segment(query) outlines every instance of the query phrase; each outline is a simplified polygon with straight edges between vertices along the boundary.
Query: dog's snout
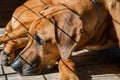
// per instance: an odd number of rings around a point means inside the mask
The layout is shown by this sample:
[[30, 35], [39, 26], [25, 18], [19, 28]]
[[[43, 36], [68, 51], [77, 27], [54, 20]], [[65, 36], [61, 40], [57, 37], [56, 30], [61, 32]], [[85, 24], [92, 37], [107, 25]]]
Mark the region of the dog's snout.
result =
[[16, 71], [21, 73], [22, 70], [22, 66], [21, 59], [19, 58], [14, 61], [13, 62], [11, 65], [12, 68]]

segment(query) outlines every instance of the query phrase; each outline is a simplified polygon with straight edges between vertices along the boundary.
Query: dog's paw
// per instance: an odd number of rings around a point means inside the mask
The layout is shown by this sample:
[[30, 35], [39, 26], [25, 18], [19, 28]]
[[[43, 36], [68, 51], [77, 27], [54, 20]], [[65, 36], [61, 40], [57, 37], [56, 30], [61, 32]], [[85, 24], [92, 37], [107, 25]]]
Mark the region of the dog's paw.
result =
[[11, 61], [10, 62], [10, 57], [7, 55], [9, 54], [7, 54], [3, 51], [1, 51], [0, 56], [0, 60], [2, 65], [9, 66]]

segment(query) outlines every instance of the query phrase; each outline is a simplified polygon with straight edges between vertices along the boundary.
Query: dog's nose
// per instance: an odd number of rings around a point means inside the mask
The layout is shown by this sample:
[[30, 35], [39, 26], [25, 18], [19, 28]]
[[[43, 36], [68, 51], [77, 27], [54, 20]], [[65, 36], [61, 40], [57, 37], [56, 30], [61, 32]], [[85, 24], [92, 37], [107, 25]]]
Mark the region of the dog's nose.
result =
[[12, 68], [16, 71], [20, 73], [22, 72], [22, 65], [21, 60], [22, 59], [19, 58], [15, 59], [11, 65]]

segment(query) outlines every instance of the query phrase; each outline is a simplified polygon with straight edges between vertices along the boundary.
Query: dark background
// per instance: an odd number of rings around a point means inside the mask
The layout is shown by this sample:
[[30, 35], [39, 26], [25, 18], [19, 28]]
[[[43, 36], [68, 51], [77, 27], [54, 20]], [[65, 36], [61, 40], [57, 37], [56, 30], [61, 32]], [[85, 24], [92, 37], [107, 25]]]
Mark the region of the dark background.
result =
[[28, 0], [0, 0], [0, 27], [4, 27], [10, 19], [12, 15], [12, 14], [16, 8], [17, 7], [24, 3], [24, 2]]

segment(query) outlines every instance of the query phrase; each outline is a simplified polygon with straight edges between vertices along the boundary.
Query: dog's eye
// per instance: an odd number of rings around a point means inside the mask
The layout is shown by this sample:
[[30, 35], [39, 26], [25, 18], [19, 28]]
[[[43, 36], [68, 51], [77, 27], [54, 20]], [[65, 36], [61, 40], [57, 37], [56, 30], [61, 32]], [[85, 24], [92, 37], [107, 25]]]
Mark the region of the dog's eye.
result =
[[37, 33], [38, 32], [35, 32], [34, 37], [34, 38], [38, 45], [45, 45], [45, 41], [38, 36]]

